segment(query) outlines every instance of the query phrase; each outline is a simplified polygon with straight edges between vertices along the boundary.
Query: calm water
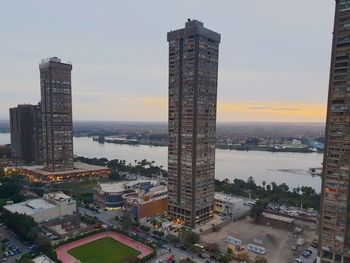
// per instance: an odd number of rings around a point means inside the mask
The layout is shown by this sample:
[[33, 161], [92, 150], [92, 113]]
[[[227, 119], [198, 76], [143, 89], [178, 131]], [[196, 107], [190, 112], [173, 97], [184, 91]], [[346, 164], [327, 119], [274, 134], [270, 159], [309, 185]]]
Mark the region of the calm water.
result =
[[[278, 185], [284, 182], [291, 188], [302, 186], [312, 186], [316, 191], [320, 191], [321, 182], [320, 177], [313, 177], [306, 171], [311, 167], [321, 167], [322, 158], [322, 154], [314, 153], [276, 153], [253, 151], [246, 152], [242, 151], [233, 151], [216, 149], [216, 179], [223, 179], [227, 178], [231, 180], [238, 178], [246, 180], [250, 176], [254, 177], [255, 181], [260, 185], [264, 180], [267, 183], [276, 182]], [[167, 147], [151, 147], [142, 145], [138, 146], [134, 146], [113, 144], [99, 144], [91, 139], [93, 138], [81, 137], [79, 138], [74, 138], [74, 151], [76, 155], [88, 157], [104, 157], [110, 159], [124, 159], [128, 162], [132, 163], [136, 160], [146, 159], [151, 161], [155, 161], [156, 164], [161, 165], [165, 168], [167, 167]], [[11, 141], [9, 134], [0, 134], [0, 145]]]

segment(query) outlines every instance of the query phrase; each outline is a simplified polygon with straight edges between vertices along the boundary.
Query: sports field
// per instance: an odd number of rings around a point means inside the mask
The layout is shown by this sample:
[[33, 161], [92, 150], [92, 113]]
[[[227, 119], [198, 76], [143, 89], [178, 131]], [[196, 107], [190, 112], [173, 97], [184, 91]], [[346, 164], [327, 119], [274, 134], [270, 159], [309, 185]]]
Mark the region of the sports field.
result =
[[110, 237], [105, 237], [78, 247], [72, 249], [67, 252], [82, 263], [95, 263], [99, 262], [110, 263], [123, 263], [128, 258], [133, 256], [136, 257], [140, 255], [140, 252], [122, 243]]
[[59, 260], [64, 263], [124, 263], [126, 258], [135, 256], [139, 258], [143, 258], [152, 253], [153, 249], [135, 240], [115, 232], [101, 232], [69, 243], [56, 248], [56, 253]]

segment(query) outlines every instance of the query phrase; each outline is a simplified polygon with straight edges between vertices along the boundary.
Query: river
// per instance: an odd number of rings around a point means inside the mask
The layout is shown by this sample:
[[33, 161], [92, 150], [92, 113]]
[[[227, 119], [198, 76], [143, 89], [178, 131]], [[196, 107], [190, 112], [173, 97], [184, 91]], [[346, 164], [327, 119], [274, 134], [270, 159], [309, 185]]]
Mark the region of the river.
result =
[[[322, 157], [323, 155], [319, 153], [275, 153], [259, 151], [241, 151], [216, 149], [216, 179], [222, 180], [226, 178], [231, 180], [238, 178], [245, 180], [251, 176], [255, 179], [256, 183], [261, 184], [264, 180], [267, 184], [273, 182], [279, 184], [286, 183], [291, 189], [300, 186], [309, 186], [313, 188], [319, 193], [321, 185], [321, 179], [317, 176], [313, 177], [307, 172], [310, 167], [321, 167]], [[133, 164], [135, 160], [140, 160], [145, 159], [156, 162], [154, 164], [161, 165], [165, 168], [167, 167], [167, 147], [153, 147], [142, 145], [134, 146], [114, 144], [100, 144], [87, 137], [74, 137], [74, 151], [75, 155], [89, 157], [104, 157], [110, 159], [123, 159]], [[10, 134], [0, 133], [0, 144], [10, 143]]]

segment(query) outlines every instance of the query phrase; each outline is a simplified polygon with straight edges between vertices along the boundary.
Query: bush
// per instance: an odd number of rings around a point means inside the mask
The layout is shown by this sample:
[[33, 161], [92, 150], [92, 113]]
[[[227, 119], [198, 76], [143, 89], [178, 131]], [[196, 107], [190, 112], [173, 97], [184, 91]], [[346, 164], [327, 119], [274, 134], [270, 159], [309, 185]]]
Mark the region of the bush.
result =
[[142, 225], [140, 225], [140, 229], [144, 231], [149, 232], [151, 230], [150, 227]]
[[164, 232], [163, 231], [153, 230], [153, 234], [157, 235], [161, 237], [164, 236]]

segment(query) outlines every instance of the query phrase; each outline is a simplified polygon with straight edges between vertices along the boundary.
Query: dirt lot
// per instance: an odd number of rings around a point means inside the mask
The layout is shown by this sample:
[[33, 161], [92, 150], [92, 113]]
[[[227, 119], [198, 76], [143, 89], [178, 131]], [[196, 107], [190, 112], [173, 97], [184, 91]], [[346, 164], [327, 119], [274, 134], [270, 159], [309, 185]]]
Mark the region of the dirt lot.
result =
[[[227, 224], [218, 231], [200, 235], [203, 243], [218, 243], [222, 251], [226, 251], [228, 246], [226, 239], [228, 235], [232, 236], [243, 241], [243, 247], [250, 243], [258, 245], [266, 248], [267, 252], [265, 256], [269, 263], [288, 263], [293, 262], [294, 257], [298, 254], [298, 250], [302, 251], [305, 246], [297, 247], [297, 251], [293, 251], [291, 247], [296, 246], [296, 241], [299, 236], [305, 239], [305, 244], [310, 243], [316, 236], [316, 225], [312, 223], [304, 223], [299, 221], [295, 224], [301, 225], [304, 230], [300, 233], [296, 234], [289, 231], [268, 226], [260, 225], [255, 223], [249, 219], [244, 219], [239, 221]], [[255, 258], [257, 254], [249, 252], [249, 255], [251, 259]], [[254, 240], [261, 240], [262, 244], [255, 243]], [[236, 254], [237, 251], [233, 250]], [[234, 249], [231, 245], [230, 247]]]

